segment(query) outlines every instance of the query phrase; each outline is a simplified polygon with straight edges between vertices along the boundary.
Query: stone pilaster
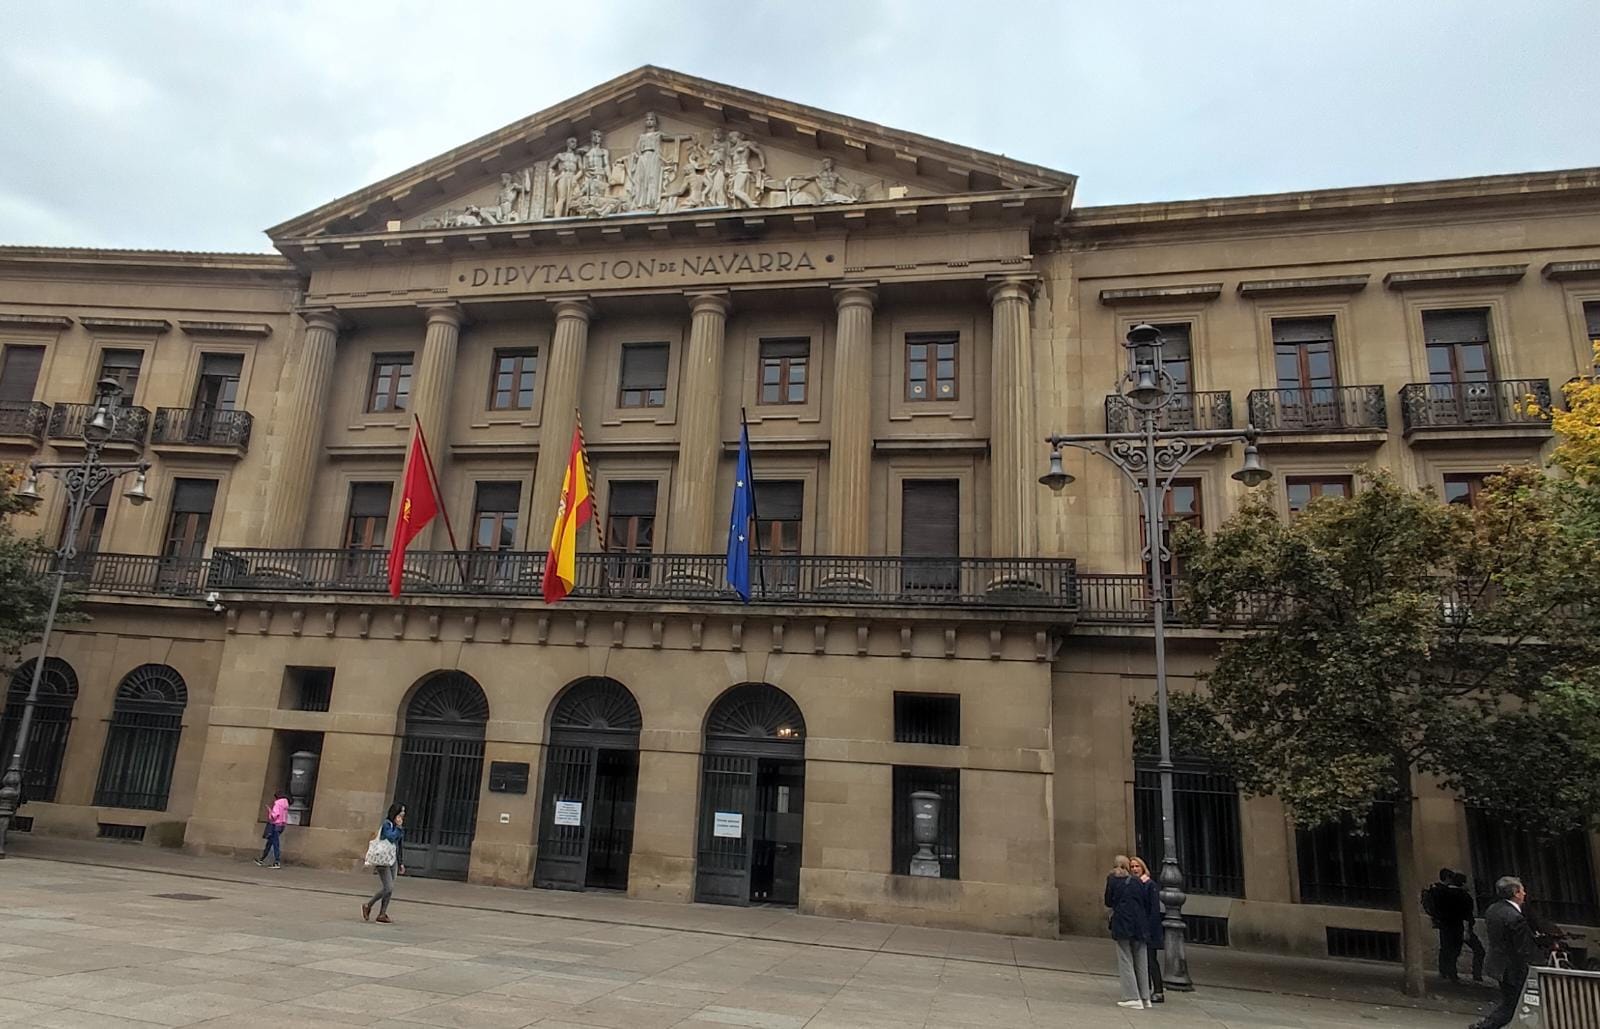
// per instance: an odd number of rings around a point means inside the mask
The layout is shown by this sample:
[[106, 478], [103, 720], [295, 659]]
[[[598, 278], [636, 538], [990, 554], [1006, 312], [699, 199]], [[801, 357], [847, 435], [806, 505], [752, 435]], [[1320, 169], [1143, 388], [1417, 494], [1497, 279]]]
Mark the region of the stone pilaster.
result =
[[828, 507], [828, 553], [839, 555], [864, 555], [868, 553], [872, 448], [872, 416], [871, 405], [873, 312], [875, 300], [873, 289], [857, 286], [840, 288], [836, 293], [837, 323], [832, 369]]
[[541, 410], [540, 444], [530, 508], [529, 529], [526, 545], [529, 550], [543, 550], [548, 547], [578, 408], [590, 323], [595, 311], [585, 298], [564, 298], [552, 301], [555, 312], [555, 328], [548, 358], [544, 366], [545, 385]]
[[1042, 450], [1035, 439], [1034, 394], [1034, 363], [1031, 336], [1031, 305], [1035, 283], [1019, 276], [1000, 281], [991, 288], [992, 336], [990, 438], [991, 557], [1031, 557], [1037, 553], [1036, 472]]
[[675, 553], [696, 554], [716, 553], [725, 548], [717, 543], [717, 529], [723, 524], [716, 510], [716, 483], [721, 444], [718, 431], [721, 409], [721, 386], [726, 320], [731, 305], [726, 293], [702, 293], [689, 296], [692, 320], [687, 348], [681, 360], [680, 394], [678, 400], [680, 440], [668, 531], [668, 550]]
[[[426, 333], [411, 392], [411, 410], [425, 437], [441, 489], [445, 483], [449, 458], [449, 412], [452, 384], [456, 367], [460, 329], [464, 319], [459, 306], [452, 303], [426, 307]], [[435, 519], [412, 546], [418, 549], [442, 549], [449, 547], [449, 538], [442, 519]], [[457, 537], [457, 546], [468, 547], [471, 541]], [[454, 524], [465, 524], [459, 511]]]
[[266, 546], [293, 548], [304, 545], [312, 494], [318, 470], [323, 431], [327, 414], [340, 323], [336, 313], [330, 310], [301, 311], [304, 326], [292, 377], [286, 377], [280, 390], [275, 418], [281, 430], [281, 454], [264, 534]]

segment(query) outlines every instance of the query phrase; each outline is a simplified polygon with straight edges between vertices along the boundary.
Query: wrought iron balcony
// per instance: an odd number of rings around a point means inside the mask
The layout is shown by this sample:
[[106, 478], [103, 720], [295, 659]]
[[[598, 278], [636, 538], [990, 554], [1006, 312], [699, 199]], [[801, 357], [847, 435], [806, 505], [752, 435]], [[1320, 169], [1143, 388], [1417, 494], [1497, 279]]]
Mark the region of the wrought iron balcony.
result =
[[253, 426], [253, 416], [246, 411], [205, 408], [164, 408], [157, 408], [151, 440], [152, 444], [174, 444], [219, 447], [232, 447], [244, 452], [248, 447]]
[[1251, 391], [1248, 396], [1249, 422], [1264, 433], [1327, 433], [1384, 431], [1387, 427], [1386, 401], [1382, 385], [1362, 385], [1318, 388], [1263, 389]]
[[[88, 404], [57, 403], [51, 409], [48, 427], [48, 435], [52, 440], [69, 441], [82, 439], [84, 427], [92, 415], [96, 405]], [[142, 407], [129, 406], [117, 408], [115, 429], [109, 438], [113, 441], [142, 446], [150, 424], [150, 412]]]
[[1489, 427], [1545, 427], [1549, 419], [1542, 413], [1551, 407], [1551, 390], [1547, 379], [1515, 379], [1471, 382], [1414, 383], [1401, 387], [1400, 396], [1405, 431], [1409, 433], [1419, 429]]
[[[209, 562], [204, 559], [173, 558], [164, 556], [101, 552], [85, 552], [77, 555], [67, 564], [67, 580], [70, 588], [81, 592], [184, 596], [198, 594], [205, 585]], [[54, 567], [54, 555], [45, 552], [30, 559], [30, 570], [37, 574], [48, 574]]]
[[28, 401], [0, 401], [0, 436], [21, 436], [31, 438], [37, 442], [43, 440], [50, 414], [50, 406], [42, 402]]
[[[1204, 391], [1175, 394], [1167, 405], [1160, 410], [1157, 417], [1158, 428], [1164, 431], [1212, 430], [1233, 428], [1233, 413], [1231, 393], [1227, 391]], [[1106, 431], [1111, 433], [1136, 431], [1139, 425], [1137, 412], [1120, 395], [1108, 395], [1105, 400], [1105, 417]]]
[[[753, 604], [1070, 609], [1076, 605], [1075, 563], [1072, 559], [789, 556], [752, 558], [752, 600]], [[206, 587], [223, 591], [290, 593], [386, 593], [388, 550], [339, 550], [218, 549], [212, 557]], [[577, 555], [575, 598], [634, 601], [741, 602], [725, 579], [725, 556], [639, 553], [590, 553]], [[536, 598], [541, 595], [545, 553], [524, 551], [431, 551], [406, 554], [405, 592], [415, 595], [494, 596]]]

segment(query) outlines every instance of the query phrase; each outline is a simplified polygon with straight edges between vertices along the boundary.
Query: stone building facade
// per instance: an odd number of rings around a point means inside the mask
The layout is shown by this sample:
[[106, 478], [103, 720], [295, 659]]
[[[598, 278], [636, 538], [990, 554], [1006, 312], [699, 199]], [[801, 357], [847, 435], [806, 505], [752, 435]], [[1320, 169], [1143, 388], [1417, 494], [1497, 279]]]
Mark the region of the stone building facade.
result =
[[[1589, 371], [1600, 305], [1600, 169], [1118, 207], [1074, 207], [1071, 175], [647, 67], [270, 230], [274, 256], [0, 248], [0, 460], [67, 459], [94, 382], [109, 374], [128, 387], [121, 446], [153, 461], [149, 506], [105, 500], [80, 536], [86, 613], [50, 646], [50, 706], [24, 812], [34, 832], [129, 837], [242, 856], [259, 848], [262, 808], [302, 754], [316, 761], [287, 841], [288, 860], [353, 869], [390, 798], [410, 804], [412, 872], [510, 885], [609, 889], [664, 900], [792, 903], [809, 912], [1033, 934], [1099, 931], [1101, 879], [1113, 853], [1153, 849], [1149, 776], [1133, 758], [1128, 704], [1153, 690], [1136, 502], [1112, 469], [1067, 456], [1078, 484], [1059, 497], [1039, 487], [1047, 433], [1115, 429], [1122, 335], [1140, 321], [1160, 326], [1185, 398], [1168, 415], [1185, 427], [1257, 426], [1286, 517], [1312, 496], [1360, 488], [1361, 468], [1377, 465], [1466, 503], [1484, 472], [1543, 457], [1552, 434], [1516, 402]], [[1197, 938], [1317, 954], [1383, 952], [1398, 927], [1395, 856], [1379, 836], [1295, 829], [1272, 798], [1248, 798], [1192, 762], [1180, 778], [1181, 835]], [[1533, 847], [1424, 781], [1416, 783], [1421, 864], [1485, 874], [1518, 860], [1568, 921], [1594, 922], [1596, 842], [1582, 837]], [[575, 595], [547, 606], [538, 587], [568, 443], [581, 412], [604, 533], [586, 537]], [[446, 512], [413, 546], [403, 596], [386, 595], [384, 557], [413, 417], [431, 441]], [[756, 599], [739, 604], [720, 579], [741, 417], [748, 421], [757, 491]], [[1223, 448], [1177, 485], [1174, 514], [1213, 525], [1238, 504], [1237, 449]], [[911, 792], [942, 797], [936, 875], [912, 875]], [[1171, 651], [1180, 689], [1208, 666], [1217, 634], [1179, 626]], [[58, 490], [30, 526], [55, 542], [63, 519]]]

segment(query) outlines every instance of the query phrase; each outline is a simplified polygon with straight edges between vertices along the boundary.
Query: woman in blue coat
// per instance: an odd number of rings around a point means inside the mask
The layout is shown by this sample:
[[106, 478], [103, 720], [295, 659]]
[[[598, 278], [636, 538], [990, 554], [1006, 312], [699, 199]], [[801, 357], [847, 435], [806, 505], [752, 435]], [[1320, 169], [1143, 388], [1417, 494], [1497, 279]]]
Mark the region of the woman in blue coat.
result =
[[1117, 962], [1122, 998], [1117, 1005], [1129, 1008], [1151, 1007], [1147, 949], [1150, 935], [1151, 886], [1131, 874], [1129, 858], [1118, 854], [1107, 879], [1104, 902], [1110, 913], [1109, 928], [1117, 949]]
[[404, 874], [403, 852], [405, 809], [403, 804], [397, 802], [391, 805], [379, 831], [379, 837], [395, 844], [396, 851], [395, 864], [374, 866], [374, 871], [380, 879], [379, 888], [372, 898], [362, 905], [363, 920], [369, 919], [374, 904], [379, 905], [379, 913], [376, 921], [380, 923], [391, 923], [387, 910], [392, 896], [396, 873]]

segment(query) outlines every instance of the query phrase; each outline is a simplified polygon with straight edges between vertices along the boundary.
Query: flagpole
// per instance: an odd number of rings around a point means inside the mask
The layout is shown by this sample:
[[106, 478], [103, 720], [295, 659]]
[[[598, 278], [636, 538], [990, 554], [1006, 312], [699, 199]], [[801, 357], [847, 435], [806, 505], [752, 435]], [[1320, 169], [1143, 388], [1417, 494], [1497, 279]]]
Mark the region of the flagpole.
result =
[[581, 422], [581, 411], [575, 408], [575, 419], [576, 429], [580, 442], [580, 451], [584, 464], [584, 470], [587, 481], [590, 501], [593, 513], [592, 522], [599, 550], [605, 551], [603, 523], [598, 498], [597, 484], [593, 474]]
[[[750, 463], [751, 479], [749, 485], [752, 517], [757, 559], [757, 570], [763, 596], [768, 591], [765, 579], [765, 564], [762, 553], [761, 531], [757, 499], [757, 493], [753, 470], [753, 452]], [[740, 407], [742, 439], [748, 439], [748, 427], [746, 407]]]
[[448, 539], [463, 582], [468, 581], [467, 571], [461, 559], [460, 552], [448, 514], [445, 498], [432, 460], [430, 451], [420, 419], [414, 416], [413, 423], [420, 445], [425, 466], [438, 503], [439, 512], [446, 527]]

